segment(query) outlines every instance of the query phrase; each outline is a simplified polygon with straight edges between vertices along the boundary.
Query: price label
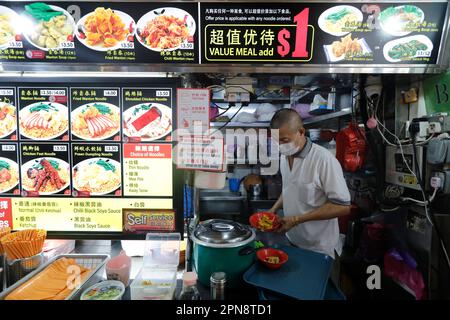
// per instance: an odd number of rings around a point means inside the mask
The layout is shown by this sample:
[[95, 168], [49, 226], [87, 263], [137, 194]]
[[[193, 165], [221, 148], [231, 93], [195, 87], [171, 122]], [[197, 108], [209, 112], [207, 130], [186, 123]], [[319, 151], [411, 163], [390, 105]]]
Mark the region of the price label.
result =
[[40, 90], [40, 95], [43, 96], [65, 96], [66, 94], [65, 90]]
[[185, 50], [190, 50], [194, 49], [194, 43], [186, 42], [186, 41], [182, 43], [181, 42], [180, 49]]
[[57, 145], [53, 146], [53, 151], [56, 152], [63, 152], [67, 151], [67, 146], [63, 145]]
[[13, 90], [3, 89], [1, 90], [0, 91], [0, 95], [7, 96], [12, 96], [14, 94]]
[[11, 48], [23, 48], [23, 42], [21, 41], [11, 41], [8, 43], [8, 47]]
[[427, 57], [431, 56], [431, 51], [427, 50], [421, 50], [417, 51], [417, 56], [420, 57]]
[[124, 49], [134, 49], [134, 42], [129, 42], [123, 43], [122, 41], [121, 46], [121, 48]]
[[105, 151], [108, 152], [118, 152], [118, 146], [105, 146]]
[[116, 97], [118, 93], [117, 90], [104, 90], [104, 96], [107, 97]]
[[61, 42], [59, 46], [62, 49], [74, 49], [75, 47], [74, 42], [66, 41], [68, 42]]
[[2, 151], [16, 151], [16, 149], [15, 145], [2, 145]]
[[156, 96], [159, 97], [169, 97], [170, 95], [170, 91], [156, 91]]
[[309, 12], [309, 8], [306, 8], [294, 17], [294, 22], [296, 22], [295, 47], [292, 49], [288, 40], [293, 36], [289, 30], [285, 28], [279, 31], [277, 38], [280, 45], [277, 47], [277, 51], [280, 56], [283, 57], [290, 55], [294, 58], [304, 58], [308, 57], [309, 52], [307, 50], [307, 36], [308, 26]]

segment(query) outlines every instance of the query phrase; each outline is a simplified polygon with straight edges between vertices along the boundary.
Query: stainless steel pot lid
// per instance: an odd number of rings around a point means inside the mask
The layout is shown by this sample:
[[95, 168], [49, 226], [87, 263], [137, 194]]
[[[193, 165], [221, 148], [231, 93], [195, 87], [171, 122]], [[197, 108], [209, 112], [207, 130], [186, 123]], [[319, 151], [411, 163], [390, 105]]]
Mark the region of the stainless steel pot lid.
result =
[[199, 240], [205, 243], [212, 244], [238, 244], [242, 242], [247, 242], [252, 235], [252, 230], [248, 227], [233, 221], [218, 219], [213, 219], [202, 222], [198, 225], [194, 232], [194, 237]]

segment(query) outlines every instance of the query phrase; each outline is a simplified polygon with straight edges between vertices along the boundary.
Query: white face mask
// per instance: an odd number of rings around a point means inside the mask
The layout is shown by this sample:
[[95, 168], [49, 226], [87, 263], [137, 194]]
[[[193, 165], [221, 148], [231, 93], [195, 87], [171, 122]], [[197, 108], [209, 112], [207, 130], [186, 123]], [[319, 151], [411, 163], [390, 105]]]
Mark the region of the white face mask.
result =
[[294, 142], [290, 142], [288, 143], [284, 143], [279, 145], [279, 149], [280, 153], [286, 156], [291, 156], [298, 152], [300, 149], [300, 147], [296, 146]]

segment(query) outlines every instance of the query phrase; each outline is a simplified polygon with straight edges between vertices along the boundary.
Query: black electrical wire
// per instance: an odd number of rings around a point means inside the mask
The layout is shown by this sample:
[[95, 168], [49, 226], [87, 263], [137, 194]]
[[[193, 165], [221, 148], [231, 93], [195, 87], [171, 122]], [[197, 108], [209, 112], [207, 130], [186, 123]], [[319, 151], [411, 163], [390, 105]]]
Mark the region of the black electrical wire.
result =
[[[412, 138], [412, 143], [414, 163], [416, 174], [418, 181], [420, 187], [423, 194], [425, 194], [425, 182], [421, 173], [418, 161], [417, 152], [416, 138], [416, 134], [414, 134]], [[438, 228], [437, 222], [434, 215], [433, 210], [427, 208], [428, 213], [435, 229], [436, 230], [436, 234], [439, 240], [444, 255], [449, 252], [448, 248], [445, 245], [442, 234], [439, 227]], [[450, 265], [446, 259], [447, 263], [447, 266], [450, 273]], [[427, 206], [427, 202], [426, 204], [427, 199], [424, 199], [425, 202], [425, 206]]]
[[246, 104], [241, 104], [241, 106], [239, 108], [234, 114], [226, 123], [225, 121], [225, 124], [216, 130], [214, 133], [221, 130], [229, 124], [232, 120], [241, 110], [245, 105], [246, 107]]

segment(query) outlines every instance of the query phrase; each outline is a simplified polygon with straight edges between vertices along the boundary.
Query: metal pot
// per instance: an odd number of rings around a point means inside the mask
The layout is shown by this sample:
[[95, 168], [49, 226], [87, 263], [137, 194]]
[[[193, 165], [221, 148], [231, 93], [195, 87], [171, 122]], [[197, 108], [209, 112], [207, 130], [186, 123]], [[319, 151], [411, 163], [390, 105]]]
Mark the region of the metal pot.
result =
[[227, 287], [239, 287], [243, 282], [242, 277], [245, 272], [253, 263], [255, 258], [254, 249], [255, 232], [248, 226], [243, 225], [233, 221], [218, 219], [212, 219], [200, 223], [195, 229], [191, 237], [193, 244], [193, 253], [194, 267], [198, 275], [199, 280], [204, 286], [209, 286], [211, 274], [215, 272], [226, 272]]

